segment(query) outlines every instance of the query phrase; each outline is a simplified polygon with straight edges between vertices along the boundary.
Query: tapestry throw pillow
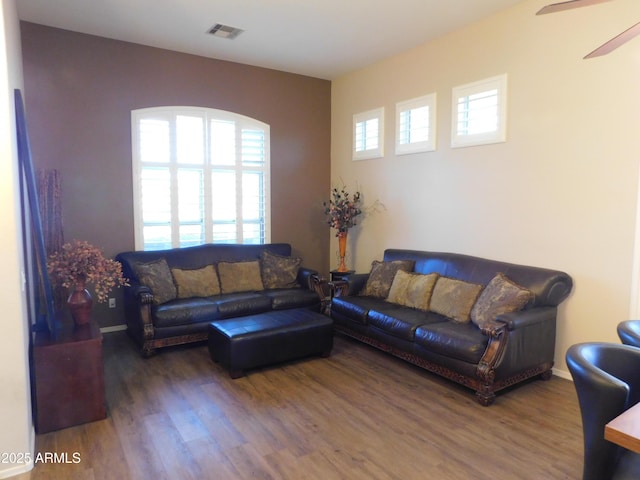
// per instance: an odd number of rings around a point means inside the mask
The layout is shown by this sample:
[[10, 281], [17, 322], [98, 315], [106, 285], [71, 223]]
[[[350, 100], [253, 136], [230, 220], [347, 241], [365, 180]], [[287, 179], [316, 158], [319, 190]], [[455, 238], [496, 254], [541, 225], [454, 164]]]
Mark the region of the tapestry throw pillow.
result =
[[493, 320], [499, 315], [506, 313], [518, 311], [524, 308], [533, 298], [533, 293], [527, 289], [515, 283], [502, 273], [498, 273], [494, 277], [484, 289], [478, 298], [471, 312], [471, 321], [481, 329], [489, 322]]
[[261, 253], [262, 282], [265, 289], [284, 288], [293, 288], [298, 287], [297, 276], [299, 268], [302, 262], [302, 258], [281, 256], [265, 250]]
[[231, 293], [253, 291], [258, 291], [265, 290], [261, 279], [260, 264], [258, 260], [253, 261], [235, 262], [218, 262], [218, 270], [221, 290], [222, 294]]
[[220, 287], [217, 273], [213, 265], [208, 265], [199, 269], [186, 269], [172, 268], [171, 270], [177, 290], [177, 298], [207, 297], [220, 294]]
[[407, 272], [411, 272], [414, 266], [414, 262], [409, 260], [399, 260], [388, 262], [384, 262], [373, 260], [372, 267], [367, 282], [361, 293], [361, 295], [384, 299], [388, 297], [389, 291], [396, 274], [399, 270]]
[[430, 310], [447, 317], [456, 322], [461, 323], [468, 323], [470, 320], [470, 313], [483, 287], [482, 285], [475, 284], [456, 279], [441, 276], [438, 279], [434, 288], [430, 304]]
[[153, 293], [153, 303], [157, 305], [165, 303], [177, 297], [177, 291], [168, 265], [164, 257], [147, 263], [134, 263], [133, 268], [140, 283], [150, 288]]
[[387, 301], [398, 304], [425, 311], [429, 311], [429, 304], [433, 290], [439, 275], [436, 273], [427, 274], [409, 273], [399, 270], [395, 276], [390, 289]]

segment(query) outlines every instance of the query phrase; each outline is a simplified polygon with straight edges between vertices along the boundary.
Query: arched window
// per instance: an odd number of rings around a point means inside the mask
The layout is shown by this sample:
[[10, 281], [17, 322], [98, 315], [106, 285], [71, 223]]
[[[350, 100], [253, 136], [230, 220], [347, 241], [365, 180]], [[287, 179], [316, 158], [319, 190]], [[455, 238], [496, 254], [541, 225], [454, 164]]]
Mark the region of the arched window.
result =
[[234, 243], [257, 244], [270, 242], [269, 186], [270, 138], [269, 125], [254, 119], [227, 111], [192, 107], [157, 107], [132, 111], [132, 131], [135, 243], [137, 250], [152, 250], [181, 247], [207, 243]]

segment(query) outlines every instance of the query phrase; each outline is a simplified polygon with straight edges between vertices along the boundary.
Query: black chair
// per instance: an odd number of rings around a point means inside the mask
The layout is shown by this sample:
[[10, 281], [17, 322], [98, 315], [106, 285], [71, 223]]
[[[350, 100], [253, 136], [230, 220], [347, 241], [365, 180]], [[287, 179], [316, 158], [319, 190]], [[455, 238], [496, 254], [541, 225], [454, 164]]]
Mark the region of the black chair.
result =
[[584, 442], [584, 459], [583, 480], [640, 479], [640, 455], [627, 450], [604, 439], [604, 425], [640, 400], [640, 349], [624, 345], [609, 343], [584, 343], [571, 346], [566, 353], [566, 362], [573, 378], [579, 402], [582, 418]]
[[623, 344], [632, 346], [636, 347], [640, 347], [640, 320], [628, 320], [622, 322], [618, 324], [617, 328], [617, 332], [620, 339]]

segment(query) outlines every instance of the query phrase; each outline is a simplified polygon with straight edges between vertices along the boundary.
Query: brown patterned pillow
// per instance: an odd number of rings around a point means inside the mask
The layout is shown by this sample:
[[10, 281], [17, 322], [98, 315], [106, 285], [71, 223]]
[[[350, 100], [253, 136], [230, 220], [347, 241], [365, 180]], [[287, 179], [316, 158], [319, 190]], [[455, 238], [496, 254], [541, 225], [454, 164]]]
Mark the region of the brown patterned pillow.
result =
[[483, 287], [482, 285], [474, 284], [456, 279], [445, 277], [439, 277], [434, 288], [430, 305], [430, 310], [447, 317], [458, 323], [468, 323], [470, 320], [470, 313]]
[[383, 299], [387, 298], [395, 275], [400, 270], [407, 272], [413, 271], [414, 262], [409, 260], [400, 260], [388, 262], [381, 262], [374, 259], [372, 266], [367, 282], [360, 295], [370, 296]]
[[280, 256], [265, 250], [261, 253], [262, 282], [265, 289], [282, 288], [293, 288], [299, 286], [297, 279], [298, 270], [302, 262], [302, 258]]
[[533, 299], [533, 294], [527, 289], [517, 284], [512, 281], [502, 273], [498, 273], [494, 277], [484, 289], [475, 304], [471, 312], [471, 321], [481, 328], [501, 314], [518, 311], [525, 307], [529, 301]]
[[258, 291], [265, 290], [261, 278], [260, 265], [258, 260], [253, 261], [237, 262], [218, 262], [218, 271], [222, 293], [230, 293], [252, 291]]
[[161, 258], [148, 263], [137, 263], [133, 265], [133, 269], [140, 283], [150, 288], [153, 292], [153, 304], [162, 304], [174, 299], [178, 296], [169, 267], [165, 259]]
[[395, 276], [388, 295], [387, 301], [414, 308], [425, 311], [429, 311], [429, 304], [433, 290], [439, 275], [435, 273], [424, 275], [426, 274], [407, 273], [399, 269]]
[[217, 273], [213, 265], [208, 265], [199, 269], [181, 269], [175, 268], [171, 269], [175, 284], [177, 288], [177, 298], [207, 297], [220, 294], [220, 287]]

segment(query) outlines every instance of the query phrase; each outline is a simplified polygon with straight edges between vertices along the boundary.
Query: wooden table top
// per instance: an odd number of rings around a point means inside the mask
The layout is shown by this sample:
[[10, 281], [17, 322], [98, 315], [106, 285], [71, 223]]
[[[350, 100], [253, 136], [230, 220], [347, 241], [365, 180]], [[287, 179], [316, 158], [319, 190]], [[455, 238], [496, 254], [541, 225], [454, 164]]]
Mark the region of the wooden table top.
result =
[[640, 403], [638, 403], [615, 418], [605, 425], [605, 429], [604, 438], [609, 441], [640, 454]]

